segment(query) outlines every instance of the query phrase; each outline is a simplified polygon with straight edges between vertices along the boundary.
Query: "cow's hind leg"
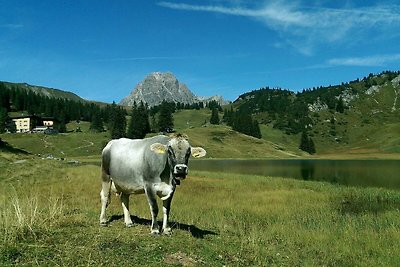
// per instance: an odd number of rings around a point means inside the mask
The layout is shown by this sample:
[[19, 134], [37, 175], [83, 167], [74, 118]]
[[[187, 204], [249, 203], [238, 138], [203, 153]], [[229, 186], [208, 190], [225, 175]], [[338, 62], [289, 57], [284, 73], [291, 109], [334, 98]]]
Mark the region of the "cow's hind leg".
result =
[[102, 184], [102, 188], [100, 193], [101, 203], [100, 223], [101, 226], [106, 226], [107, 224], [106, 209], [108, 205], [110, 202], [110, 194], [111, 180], [105, 181], [103, 179]]
[[145, 189], [145, 190], [150, 208], [151, 214], [152, 215], [151, 232], [152, 235], [158, 235], [159, 233], [159, 227], [157, 221], [158, 210], [158, 206], [156, 198], [156, 195], [153, 189], [150, 186]]
[[124, 214], [124, 220], [126, 227], [130, 227], [133, 226], [133, 223], [130, 216], [129, 207], [129, 195], [127, 194], [121, 193], [120, 197], [121, 199], [122, 206]]

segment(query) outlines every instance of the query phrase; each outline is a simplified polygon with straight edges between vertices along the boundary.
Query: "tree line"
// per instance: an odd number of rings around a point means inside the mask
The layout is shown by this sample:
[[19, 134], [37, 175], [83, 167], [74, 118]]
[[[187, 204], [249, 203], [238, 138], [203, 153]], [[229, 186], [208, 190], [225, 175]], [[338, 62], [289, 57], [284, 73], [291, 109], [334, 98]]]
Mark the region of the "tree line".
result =
[[[4, 127], [5, 122], [11, 120], [8, 116], [8, 112], [18, 112], [23, 111], [30, 115], [35, 115], [43, 117], [52, 117], [58, 122], [57, 127], [60, 132], [64, 132], [66, 123], [75, 120], [85, 120], [90, 121], [93, 115], [104, 112], [99, 105], [88, 102], [80, 102], [67, 99], [48, 97], [50, 96], [41, 95], [29, 90], [22, 89], [17, 86], [13, 86], [10, 88], [6, 87], [5, 84], [0, 82], [0, 113], [1, 127]], [[108, 119], [108, 114], [101, 114], [104, 118]]]
[[[174, 130], [173, 113], [178, 110], [185, 109], [200, 109], [206, 106], [223, 110], [218, 103], [213, 101], [206, 104], [201, 102], [190, 104], [163, 102], [160, 105], [149, 108], [147, 104], [142, 103], [134, 103], [130, 110], [120, 106], [114, 102], [110, 105], [105, 105], [101, 106], [95, 103], [56, 98], [38, 94], [32, 91], [19, 88], [18, 85], [7, 87], [4, 83], [0, 83], [0, 132], [5, 132], [7, 123], [12, 119], [8, 116], [9, 112], [21, 112], [42, 117], [52, 117], [58, 122], [56, 127], [61, 133], [66, 131], [66, 124], [72, 121], [86, 121], [90, 122], [90, 130], [96, 132], [102, 132], [107, 129], [113, 139], [122, 137], [135, 138], [143, 138], [148, 132], [161, 132], [168, 133]], [[78, 127], [77, 131], [81, 131]]]
[[[258, 121], [253, 118], [251, 111], [250, 105], [243, 105], [241, 108], [234, 111], [232, 105], [230, 110], [225, 109], [222, 121], [219, 117], [219, 112], [223, 111], [221, 105], [215, 101], [211, 101], [205, 105], [202, 103], [188, 104], [164, 102], [157, 106], [150, 108], [142, 102], [134, 104], [129, 111], [113, 102], [111, 105], [100, 106], [94, 103], [73, 101], [73, 100], [53, 98], [37, 94], [32, 91], [25, 90], [14, 87], [9, 89], [0, 83], [0, 132], [4, 132], [7, 121], [9, 121], [8, 112], [22, 111], [44, 117], [54, 117], [58, 122], [57, 129], [61, 132], [65, 132], [67, 123], [74, 120], [79, 121], [86, 121], [90, 122], [90, 130], [96, 132], [103, 132], [107, 129], [112, 139], [124, 137], [131, 138], [144, 138], [148, 132], [172, 132], [174, 128], [173, 114], [178, 110], [183, 109], [198, 109], [206, 107], [211, 110], [210, 124], [226, 123], [234, 130], [258, 138], [262, 138]], [[279, 106], [271, 106], [270, 108], [278, 110]]]
[[260, 139], [262, 137], [258, 121], [254, 119], [253, 120], [252, 114], [239, 109], [235, 111], [234, 111], [232, 106], [231, 105], [230, 109], [226, 109], [224, 110], [224, 114], [222, 120], [223, 122], [232, 127], [232, 129], [238, 132], [251, 136], [255, 137]]
[[[176, 110], [176, 104], [163, 101], [160, 105], [150, 108], [144, 102], [134, 103], [129, 112], [126, 112], [124, 108], [113, 103], [112, 105], [106, 107], [109, 111], [110, 117], [107, 129], [110, 131], [111, 138], [114, 139], [125, 137], [133, 139], [144, 138], [148, 132], [160, 132], [167, 133], [172, 132], [174, 127], [173, 114]], [[101, 116], [96, 116], [91, 120], [90, 129], [93, 131], [100, 132], [104, 131], [104, 125]]]

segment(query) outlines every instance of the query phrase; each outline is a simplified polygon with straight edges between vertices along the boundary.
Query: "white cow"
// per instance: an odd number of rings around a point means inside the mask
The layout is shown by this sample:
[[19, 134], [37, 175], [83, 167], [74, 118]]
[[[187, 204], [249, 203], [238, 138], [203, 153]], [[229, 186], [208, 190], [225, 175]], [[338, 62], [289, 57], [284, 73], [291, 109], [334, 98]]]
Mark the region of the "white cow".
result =
[[141, 139], [128, 139], [124, 138], [110, 141], [103, 150], [102, 155], [102, 189], [100, 193], [102, 207], [101, 205], [100, 225], [107, 225], [106, 208], [110, 201], [110, 197], [111, 189], [119, 194], [121, 199], [124, 216], [124, 220], [127, 227], [131, 227], [133, 223], [130, 216], [129, 209], [129, 195], [146, 193], [152, 215], [151, 234], [160, 234], [157, 222], [158, 207], [156, 199], [157, 194], [163, 201], [163, 219], [162, 232], [170, 235], [171, 229], [168, 225], [168, 220], [171, 203], [176, 187], [186, 176], [188, 172], [188, 160], [190, 155], [197, 157], [201, 157], [205, 156], [206, 152], [202, 147], [191, 147], [185, 135], [178, 134], [171, 137], [163, 136], [156, 136], [151, 138]]

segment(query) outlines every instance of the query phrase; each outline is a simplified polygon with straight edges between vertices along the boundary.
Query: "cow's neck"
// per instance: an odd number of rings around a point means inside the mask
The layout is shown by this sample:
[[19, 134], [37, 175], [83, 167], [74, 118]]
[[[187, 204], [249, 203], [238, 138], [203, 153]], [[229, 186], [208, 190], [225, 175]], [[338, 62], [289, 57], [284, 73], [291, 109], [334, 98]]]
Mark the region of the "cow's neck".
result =
[[162, 181], [168, 184], [173, 186], [175, 189], [176, 185], [180, 185], [180, 180], [176, 179], [174, 175], [173, 174], [173, 170], [170, 166], [168, 160], [167, 160], [163, 171], [160, 176], [161, 176]]

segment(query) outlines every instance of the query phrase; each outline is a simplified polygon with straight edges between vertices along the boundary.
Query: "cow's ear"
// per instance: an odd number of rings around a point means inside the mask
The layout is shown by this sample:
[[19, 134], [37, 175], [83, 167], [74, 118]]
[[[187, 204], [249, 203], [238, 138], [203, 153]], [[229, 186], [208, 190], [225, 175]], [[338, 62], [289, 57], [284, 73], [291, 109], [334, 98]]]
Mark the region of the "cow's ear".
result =
[[201, 147], [191, 147], [191, 155], [196, 158], [204, 157], [206, 154], [206, 150]]
[[164, 145], [160, 143], [155, 143], [150, 146], [150, 148], [151, 150], [158, 154], [164, 154], [166, 151], [166, 147], [167, 149], [166, 145]]

